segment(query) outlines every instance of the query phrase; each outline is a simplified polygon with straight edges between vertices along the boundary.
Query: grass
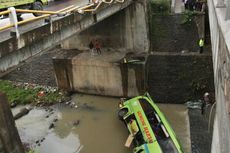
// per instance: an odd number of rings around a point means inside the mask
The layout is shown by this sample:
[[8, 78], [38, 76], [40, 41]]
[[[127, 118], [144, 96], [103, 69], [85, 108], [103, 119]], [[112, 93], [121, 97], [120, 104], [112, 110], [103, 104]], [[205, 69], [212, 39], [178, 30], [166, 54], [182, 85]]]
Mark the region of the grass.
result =
[[157, 13], [158, 15], [158, 13], [163, 14], [169, 14], [171, 9], [170, 6], [170, 1], [168, 0], [152, 0], [150, 1], [151, 5], [151, 9], [153, 13]]
[[[22, 104], [29, 104], [41, 102], [42, 103], [52, 103], [57, 102], [64, 99], [64, 98], [63, 94], [62, 94], [57, 91], [46, 91], [46, 89], [41, 87], [36, 88], [19, 86], [18, 87], [17, 83], [9, 82], [11, 81], [0, 80], [0, 91], [6, 94], [9, 102], [11, 105], [11, 103]], [[41, 91], [43, 91], [45, 92], [44, 96], [40, 96], [37, 94]]]

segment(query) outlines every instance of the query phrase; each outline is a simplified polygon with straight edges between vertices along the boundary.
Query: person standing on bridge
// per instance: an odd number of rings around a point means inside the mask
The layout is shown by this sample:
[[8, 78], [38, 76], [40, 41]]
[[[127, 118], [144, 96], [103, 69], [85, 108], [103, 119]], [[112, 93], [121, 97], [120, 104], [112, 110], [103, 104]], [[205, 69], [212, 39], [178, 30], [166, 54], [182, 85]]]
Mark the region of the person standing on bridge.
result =
[[200, 54], [203, 53], [204, 41], [204, 39], [202, 37], [199, 41], [199, 45], [200, 51], [199, 49]]

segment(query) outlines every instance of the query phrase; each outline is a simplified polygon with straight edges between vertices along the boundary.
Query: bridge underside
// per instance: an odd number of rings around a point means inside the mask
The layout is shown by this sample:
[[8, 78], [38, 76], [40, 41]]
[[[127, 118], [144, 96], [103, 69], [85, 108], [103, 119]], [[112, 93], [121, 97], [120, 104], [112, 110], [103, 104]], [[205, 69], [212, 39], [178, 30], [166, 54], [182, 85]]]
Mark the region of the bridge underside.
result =
[[[98, 10], [92, 14], [88, 13], [82, 15], [77, 13], [74, 13], [50, 22], [41, 25], [32, 30], [22, 33], [18, 39], [16, 37], [12, 37], [0, 43], [1, 46], [0, 51], [0, 74], [6, 71], [10, 68], [17, 65], [21, 62], [33, 56], [42, 51], [53, 47], [59, 44], [64, 40], [79, 33], [84, 30], [111, 16], [111, 15], [116, 14], [122, 10], [130, 10], [125, 14], [130, 14], [134, 19], [136, 15], [140, 15], [139, 11], [142, 12], [142, 18], [147, 11], [147, 6], [146, 1], [140, 2], [134, 2], [130, 0], [127, 0], [123, 3], [118, 3], [111, 5], [107, 5], [103, 6]], [[128, 38], [125, 44], [130, 48], [137, 48], [137, 45], [141, 45], [138, 42], [143, 40], [129, 39]], [[137, 23], [136, 20], [131, 20], [130, 23], [136, 25], [132, 32], [139, 34], [146, 31], [138, 29], [137, 31], [135, 28], [143, 25], [142, 21]], [[131, 32], [128, 32], [123, 35], [130, 34], [122, 38], [127, 38], [131, 36]], [[148, 49], [148, 42], [144, 42], [147, 43], [145, 50], [146, 52]], [[148, 25], [144, 25], [147, 26], [144, 30], [148, 31]], [[112, 21], [114, 22], [110, 24], [115, 24], [117, 21]], [[148, 19], [146, 15], [144, 19]], [[123, 21], [119, 20], [118, 23]]]
[[[62, 48], [66, 50], [71, 50], [71, 56], [66, 57], [65, 54], [54, 58], [54, 64], [58, 86], [67, 90], [101, 95], [118, 96], [127, 96], [132, 97], [144, 93], [146, 86], [146, 68], [145, 68], [147, 59], [146, 57], [149, 50], [148, 25], [147, 11], [144, 5], [140, 3], [133, 3], [125, 9], [119, 12], [87, 29], [69, 38], [62, 43]], [[102, 54], [100, 55], [90, 52], [89, 47], [88, 48], [90, 41], [98, 40], [102, 47]], [[82, 53], [75, 52], [72, 50], [83, 51]]]

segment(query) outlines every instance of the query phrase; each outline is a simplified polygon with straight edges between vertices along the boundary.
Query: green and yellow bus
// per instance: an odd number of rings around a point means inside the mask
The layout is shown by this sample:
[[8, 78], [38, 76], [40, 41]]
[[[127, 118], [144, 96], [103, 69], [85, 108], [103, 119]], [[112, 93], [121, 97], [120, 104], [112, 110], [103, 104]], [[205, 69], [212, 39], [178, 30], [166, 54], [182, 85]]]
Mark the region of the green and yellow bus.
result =
[[139, 96], [120, 103], [119, 107], [120, 107], [118, 114], [119, 119], [125, 123], [132, 138], [131, 140], [133, 148], [133, 153], [184, 153], [181, 146], [173, 130], [163, 114], [158, 107], [152, 100], [148, 93], [143, 96]]

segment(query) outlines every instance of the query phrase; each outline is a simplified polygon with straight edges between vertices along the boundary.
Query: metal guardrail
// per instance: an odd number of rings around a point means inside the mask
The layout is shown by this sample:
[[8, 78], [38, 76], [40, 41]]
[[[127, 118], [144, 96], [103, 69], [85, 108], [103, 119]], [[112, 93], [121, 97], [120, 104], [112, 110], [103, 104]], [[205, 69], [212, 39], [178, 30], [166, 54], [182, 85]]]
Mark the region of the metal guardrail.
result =
[[[64, 16], [73, 12], [77, 12], [81, 14], [83, 14], [86, 12], [95, 12], [103, 3], [108, 4], [117, 3], [115, 2], [122, 3], [126, 0], [98, 0], [96, 3], [96, 0], [93, 0], [93, 3], [88, 4], [84, 6], [76, 6], [72, 5], [58, 11], [52, 11], [32, 10], [16, 9], [13, 7], [8, 8], [8, 10], [0, 12], [0, 16], [3, 15], [8, 15], [10, 20], [10, 24], [0, 27], [0, 31], [6, 30], [10, 28], [11, 28], [11, 32], [15, 33], [17, 38], [18, 37], [20, 36], [18, 26], [24, 24], [31, 22], [49, 17], [54, 15], [59, 16]], [[42, 14], [39, 16], [28, 19], [26, 19], [22, 21], [18, 21], [17, 16], [18, 16], [17, 13], [31, 13]]]

